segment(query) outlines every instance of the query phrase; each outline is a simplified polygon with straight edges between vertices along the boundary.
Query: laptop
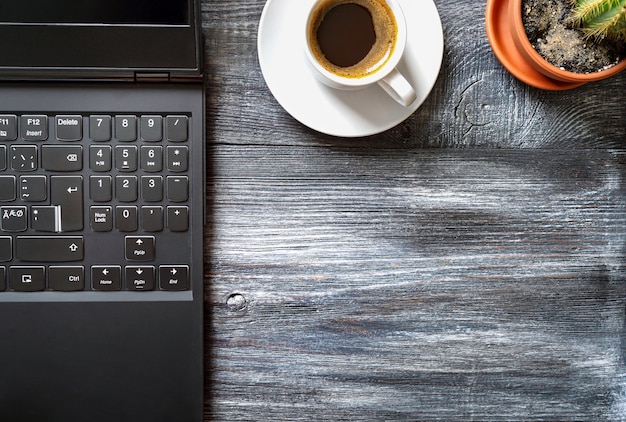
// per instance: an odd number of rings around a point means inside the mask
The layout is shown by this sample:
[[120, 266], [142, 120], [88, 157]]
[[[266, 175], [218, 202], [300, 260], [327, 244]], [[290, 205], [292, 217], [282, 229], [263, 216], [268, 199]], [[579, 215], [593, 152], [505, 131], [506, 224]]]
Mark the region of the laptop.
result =
[[201, 58], [203, 53], [197, 0], [21, 0], [0, 2], [0, 421], [201, 421], [203, 416], [203, 282], [204, 168], [204, 97]]

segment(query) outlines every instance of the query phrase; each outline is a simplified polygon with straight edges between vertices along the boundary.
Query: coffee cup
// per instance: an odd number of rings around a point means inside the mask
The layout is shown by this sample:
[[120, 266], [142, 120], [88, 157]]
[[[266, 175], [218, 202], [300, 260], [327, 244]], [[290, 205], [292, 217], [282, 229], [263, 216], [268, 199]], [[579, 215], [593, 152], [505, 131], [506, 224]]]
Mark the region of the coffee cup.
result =
[[416, 98], [416, 91], [397, 68], [406, 47], [407, 30], [404, 15], [397, 0], [315, 0], [310, 7], [306, 23], [305, 51], [314, 73], [321, 82], [333, 88], [345, 90], [356, 90], [378, 84], [395, 100], [403, 106], [409, 106]]

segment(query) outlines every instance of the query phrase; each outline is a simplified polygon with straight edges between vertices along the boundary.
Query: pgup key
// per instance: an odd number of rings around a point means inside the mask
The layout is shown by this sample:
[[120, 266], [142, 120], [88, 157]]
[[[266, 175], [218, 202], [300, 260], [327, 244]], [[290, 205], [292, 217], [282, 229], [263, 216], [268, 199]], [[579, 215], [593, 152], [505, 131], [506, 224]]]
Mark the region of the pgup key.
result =
[[82, 230], [84, 226], [83, 195], [83, 176], [53, 176], [50, 178], [51, 194], [51, 205], [60, 206], [60, 231], [65, 232]]

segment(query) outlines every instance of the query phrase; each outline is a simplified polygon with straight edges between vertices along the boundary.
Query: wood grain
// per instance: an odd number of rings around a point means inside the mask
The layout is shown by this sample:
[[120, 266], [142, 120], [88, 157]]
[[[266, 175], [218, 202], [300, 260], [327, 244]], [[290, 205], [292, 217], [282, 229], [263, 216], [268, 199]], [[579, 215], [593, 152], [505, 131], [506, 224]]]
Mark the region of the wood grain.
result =
[[381, 419], [532, 419], [619, 419], [625, 404], [624, 337], [626, 200], [622, 186], [624, 155], [605, 151], [486, 150], [466, 151], [425, 150], [406, 152], [370, 151], [366, 154], [341, 149], [252, 147], [236, 147], [215, 150], [215, 169], [209, 274], [211, 297], [214, 412], [217, 419], [352, 420]]
[[273, 99], [262, 78], [256, 53], [256, 33], [264, 1], [202, 1], [207, 84], [207, 226], [205, 231], [206, 391], [206, 420], [329, 420], [626, 420], [626, 74], [567, 92], [547, 92], [528, 87], [509, 75], [494, 57], [484, 33], [484, 2], [436, 0], [445, 34], [444, 62], [436, 86], [424, 105], [405, 122], [387, 132], [362, 139], [340, 139], [316, 133], [293, 120]]

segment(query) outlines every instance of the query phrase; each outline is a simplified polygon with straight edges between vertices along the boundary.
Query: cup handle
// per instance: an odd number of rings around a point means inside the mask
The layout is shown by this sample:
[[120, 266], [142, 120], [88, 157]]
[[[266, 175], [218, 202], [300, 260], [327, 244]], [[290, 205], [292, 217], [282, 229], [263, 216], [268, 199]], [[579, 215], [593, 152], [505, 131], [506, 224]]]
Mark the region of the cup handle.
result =
[[381, 87], [396, 101], [403, 106], [408, 106], [416, 100], [417, 95], [414, 89], [405, 78], [397, 69], [393, 69], [390, 74], [378, 82]]

